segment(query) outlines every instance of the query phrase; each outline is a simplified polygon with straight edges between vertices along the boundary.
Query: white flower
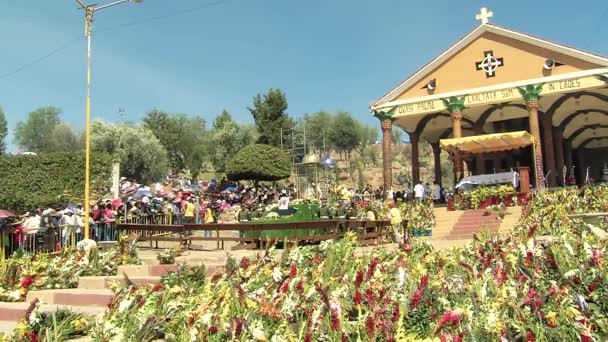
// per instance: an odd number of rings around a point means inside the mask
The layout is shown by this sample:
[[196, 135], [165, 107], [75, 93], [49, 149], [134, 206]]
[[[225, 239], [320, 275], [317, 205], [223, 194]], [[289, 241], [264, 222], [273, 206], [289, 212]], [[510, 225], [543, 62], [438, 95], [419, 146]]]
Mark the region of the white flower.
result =
[[273, 270], [272, 275], [272, 279], [277, 283], [281, 281], [282, 279], [282, 275], [281, 270], [279, 267], [275, 267]]
[[405, 283], [406, 277], [406, 269], [402, 267], [399, 267], [399, 275], [398, 273], [399, 284], [398, 286], [402, 289]]
[[306, 296], [305, 294], [306, 299], [310, 299], [316, 292], [315, 288], [311, 288], [306, 294]]
[[118, 312], [121, 313], [128, 309], [131, 305], [133, 300], [131, 299], [127, 299], [129, 300], [125, 300], [120, 303], [118, 308]]
[[564, 246], [568, 251], [570, 255], [574, 256], [574, 252], [572, 247], [569, 243], [566, 242], [565, 241]]
[[250, 330], [253, 338], [257, 341], [266, 341], [266, 335], [263, 329], [263, 325], [259, 320], [255, 320], [255, 321], [251, 323]]
[[17, 301], [21, 299], [21, 292], [19, 290], [16, 290], [9, 292], [8, 297], [12, 300]]
[[320, 243], [319, 247], [321, 251], [326, 251], [329, 247], [329, 246], [333, 244], [333, 240], [325, 240]]

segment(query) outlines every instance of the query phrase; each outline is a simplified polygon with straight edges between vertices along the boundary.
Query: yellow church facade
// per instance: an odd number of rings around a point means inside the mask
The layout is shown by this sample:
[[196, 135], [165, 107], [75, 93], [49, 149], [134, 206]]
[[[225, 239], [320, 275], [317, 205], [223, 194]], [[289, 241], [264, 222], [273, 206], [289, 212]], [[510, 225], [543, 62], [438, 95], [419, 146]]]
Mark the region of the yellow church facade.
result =
[[[491, 24], [487, 20], [493, 14], [484, 8], [478, 18], [483, 23], [372, 104], [371, 111], [381, 122], [383, 134], [384, 188], [388, 190], [392, 188], [390, 133], [394, 125], [409, 133], [412, 149], [412, 177], [414, 184], [420, 181], [418, 144], [424, 140], [432, 144], [435, 161], [435, 180], [441, 181], [440, 154], [442, 148], [450, 153], [454, 164], [456, 181], [466, 175], [484, 174], [523, 167], [529, 168], [532, 176], [531, 182], [540, 190], [546, 185], [553, 187], [567, 183], [573, 172], [578, 182], [583, 182], [588, 171], [594, 179], [601, 179], [604, 165], [608, 159], [608, 58]], [[528, 132], [517, 139], [509, 138], [509, 132]], [[458, 140], [467, 137], [467, 142]]]

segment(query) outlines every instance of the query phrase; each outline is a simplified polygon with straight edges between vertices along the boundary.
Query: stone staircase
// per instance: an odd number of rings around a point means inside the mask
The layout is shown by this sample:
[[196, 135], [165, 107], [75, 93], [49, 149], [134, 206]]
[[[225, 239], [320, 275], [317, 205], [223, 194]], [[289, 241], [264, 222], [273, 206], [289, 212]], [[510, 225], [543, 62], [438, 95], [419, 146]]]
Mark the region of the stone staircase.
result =
[[[426, 238], [435, 244], [444, 245], [459, 245], [472, 239], [474, 234], [481, 232], [484, 227], [492, 234], [504, 234], [514, 227], [521, 217], [521, 207], [509, 207], [506, 209], [508, 214], [502, 219], [492, 214], [488, 215], [485, 209], [457, 211], [449, 211], [445, 208], [435, 208], [435, 220], [436, 224], [432, 237]], [[452, 241], [455, 243], [446, 242], [438, 243], [444, 240]]]
[[[104, 312], [113, 297], [113, 293], [110, 289], [113, 282], [126, 283], [125, 274], [130, 281], [139, 286], [159, 283], [162, 277], [168, 273], [177, 271], [183, 265], [193, 266], [202, 264], [210, 261], [200, 258], [178, 257], [175, 264], [167, 265], [159, 265], [155, 257], [148, 258], [142, 258], [143, 265], [128, 265], [118, 266], [117, 276], [96, 276], [80, 277], [77, 289], [58, 289], [31, 291], [27, 294], [25, 302], [10, 303], [6, 302], [0, 302], [0, 333], [12, 331], [26, 314], [31, 302], [38, 298], [42, 304], [41, 311], [49, 313], [64, 309], [90, 316], [94, 316]], [[210, 276], [223, 269], [224, 265], [218, 260], [206, 265], [206, 273]]]

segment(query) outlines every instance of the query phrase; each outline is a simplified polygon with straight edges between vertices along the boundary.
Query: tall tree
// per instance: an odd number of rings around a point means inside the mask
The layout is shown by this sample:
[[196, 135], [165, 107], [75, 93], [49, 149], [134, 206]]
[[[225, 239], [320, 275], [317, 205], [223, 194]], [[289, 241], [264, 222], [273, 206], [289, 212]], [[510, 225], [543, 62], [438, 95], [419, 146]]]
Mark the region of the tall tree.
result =
[[28, 114], [28, 119], [24, 122], [22, 121], [17, 124], [14, 138], [16, 143], [23, 149], [33, 152], [44, 152], [48, 151], [48, 147], [53, 130], [60, 122], [59, 116], [61, 113], [61, 109], [50, 106], [36, 109]]
[[285, 94], [280, 89], [269, 89], [268, 93], [263, 95], [259, 94], [254, 97], [253, 102], [253, 108], [248, 108], [254, 118], [257, 129], [259, 133], [258, 143], [265, 144], [269, 144], [275, 146], [280, 146], [281, 142], [281, 130], [289, 128], [290, 124], [289, 116], [286, 112], [288, 106]]
[[46, 150], [50, 152], [71, 152], [80, 150], [84, 149], [84, 137], [80, 134], [76, 133], [70, 125], [66, 123], [62, 122], [54, 127], [51, 131], [47, 143]]
[[151, 131], [161, 143], [167, 151], [170, 165], [176, 172], [186, 168], [189, 169], [193, 177], [197, 176], [204, 160], [206, 151], [204, 147], [206, 137], [205, 120], [199, 116], [191, 117], [185, 114], [172, 114], [156, 109], [147, 112], [143, 121], [144, 127]]
[[0, 108], [0, 155], [5, 154], [6, 152], [6, 142], [5, 140], [7, 136], [8, 132], [8, 130], [6, 118], [4, 113], [1, 107]]
[[228, 161], [242, 148], [255, 142], [257, 135], [254, 127], [250, 125], [240, 125], [234, 121], [230, 113], [224, 110], [215, 118], [210, 135], [209, 152], [210, 159], [216, 172], [224, 172]]
[[141, 182], [146, 183], [156, 181], [166, 174], [168, 166], [167, 152], [162, 144], [151, 131], [142, 126], [116, 125], [97, 121], [93, 123], [92, 129], [91, 144], [92, 150], [97, 151], [110, 153], [113, 157], [121, 163], [121, 172], [124, 176], [136, 179]]
[[352, 117], [351, 113], [345, 112], [338, 112], [334, 117], [331, 123], [331, 127], [328, 131], [328, 139], [330, 143], [334, 147], [337, 152], [341, 153], [345, 152], [347, 155], [360, 145], [361, 142], [360, 123]]
[[321, 151], [325, 147], [326, 150], [331, 150], [334, 148], [328, 144], [327, 135], [329, 129], [331, 125], [327, 124], [332, 121], [332, 114], [323, 111], [322, 111], [311, 114], [304, 114], [304, 120], [308, 149], [312, 149]]

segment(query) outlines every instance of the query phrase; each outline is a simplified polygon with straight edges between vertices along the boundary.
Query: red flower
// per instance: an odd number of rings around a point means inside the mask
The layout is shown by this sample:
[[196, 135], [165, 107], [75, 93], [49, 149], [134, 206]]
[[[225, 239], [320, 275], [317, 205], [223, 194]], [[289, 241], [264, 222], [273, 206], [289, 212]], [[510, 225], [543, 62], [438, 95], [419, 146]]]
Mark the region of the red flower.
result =
[[155, 284], [151, 291], [152, 292], [156, 292], [163, 289], [164, 287], [162, 283], [159, 283]]
[[290, 273], [289, 277], [292, 278], [294, 278], [297, 274], [297, 267], [295, 263], [291, 265]]
[[296, 287], [296, 292], [299, 294], [303, 294], [304, 290], [303, 285], [303, 283], [301, 279], [297, 284]]
[[289, 289], [289, 281], [287, 278], [283, 283], [280, 288], [280, 290], [282, 293], [286, 293]]
[[367, 301], [369, 306], [374, 306], [375, 303], [372, 290], [371, 289], [367, 289], [365, 293], [366, 299]]
[[31, 285], [33, 281], [32, 277], [28, 276], [22, 279], [21, 284], [22, 287], [27, 289]]
[[533, 236], [537, 229], [538, 225], [536, 224], [534, 224], [534, 225], [530, 227], [527, 233], [527, 237], [530, 238]]
[[367, 332], [370, 337], [373, 337], [375, 333], [375, 323], [373, 318], [371, 315], [367, 317], [366, 324], [366, 328]]
[[410, 244], [407, 244], [403, 245], [403, 247], [404, 251], [408, 253], [412, 251], [412, 246]]
[[428, 274], [426, 274], [422, 276], [419, 284], [419, 287], [421, 290], [425, 290], [426, 289], [428, 285], [428, 281], [429, 277]]
[[240, 263], [240, 267], [245, 270], [250, 266], [250, 261], [248, 257], [246, 256], [245, 256], [241, 259]]
[[415, 309], [421, 300], [422, 298], [422, 292], [419, 288], [418, 290], [416, 290], [410, 302], [410, 309]]
[[357, 275], [355, 281], [355, 288], [357, 288], [358, 289], [363, 280], [364, 275], [363, 272], [364, 271], [359, 270], [357, 273]]
[[33, 342], [37, 342], [39, 341], [38, 337], [35, 333], [31, 332], [27, 332], [25, 335], [29, 340], [29, 341]]
[[353, 298], [353, 302], [357, 304], [361, 304], [362, 300], [362, 296], [360, 292], [356, 291], [354, 296]]
[[463, 338], [464, 334], [462, 333], [454, 337], [453, 342], [462, 342], [463, 340]]
[[209, 334], [215, 334], [219, 331], [218, 330], [217, 326], [213, 325], [215, 326], [211, 326], [209, 329]]
[[400, 314], [400, 307], [398, 302], [395, 302], [394, 305], [394, 310], [392, 318], [392, 322], [396, 322], [399, 320]]
[[593, 341], [591, 337], [585, 332], [581, 332], [580, 334], [581, 342], [591, 342]]
[[531, 342], [535, 342], [535, 339], [533, 333], [531, 331], [527, 331], [526, 336], [526, 341]]
[[450, 323], [454, 326], [458, 325], [460, 322], [462, 316], [462, 312], [452, 310], [452, 311], [445, 312], [439, 320], [436, 326], [435, 331], [437, 331], [443, 327], [444, 326]]
[[525, 259], [524, 264], [528, 266], [532, 264], [533, 262], [533, 255], [532, 251], [527, 251], [527, 254]]
[[311, 342], [311, 333], [309, 332], [307, 332], [304, 339], [305, 342]]
[[593, 249], [593, 256], [592, 260], [593, 265], [598, 266], [602, 266], [603, 262], [602, 257], [602, 253], [597, 249]]
[[375, 271], [379, 261], [378, 257], [375, 257], [371, 262], [368, 268], [367, 273], [367, 279], [370, 279], [373, 275]]

